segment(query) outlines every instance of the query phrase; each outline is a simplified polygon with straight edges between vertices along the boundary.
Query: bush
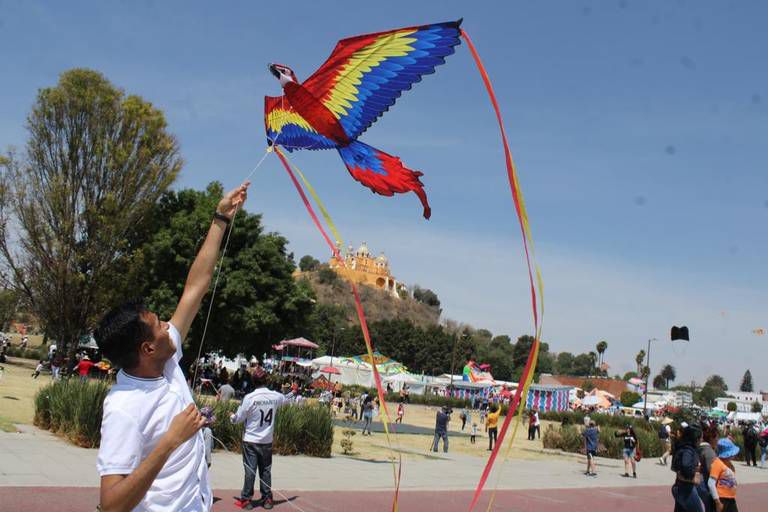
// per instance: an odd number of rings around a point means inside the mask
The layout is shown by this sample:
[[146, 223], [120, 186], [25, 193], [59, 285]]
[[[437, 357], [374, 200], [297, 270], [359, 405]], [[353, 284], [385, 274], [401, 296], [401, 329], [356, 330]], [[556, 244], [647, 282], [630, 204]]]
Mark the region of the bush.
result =
[[630, 407], [637, 403], [642, 399], [641, 395], [635, 392], [631, 391], [623, 391], [620, 397], [620, 401], [624, 407]]
[[76, 445], [91, 448], [98, 446], [100, 442], [100, 431], [102, 416], [102, 404], [110, 385], [101, 381], [91, 381], [83, 382], [72, 379], [52, 383], [45, 386], [39, 390], [35, 398], [35, 412], [34, 423], [41, 428], [62, 434]]
[[[63, 435], [76, 445], [91, 448], [99, 446], [101, 422], [103, 413], [103, 402], [110, 388], [110, 384], [93, 380], [85, 382], [69, 379], [48, 384], [39, 390], [35, 397], [35, 408], [34, 425]], [[329, 408], [318, 404], [306, 405], [291, 405], [280, 408], [275, 418], [274, 452], [283, 455], [303, 454], [311, 456], [330, 457], [333, 440], [333, 425]], [[235, 401], [212, 402], [198, 396], [196, 400], [198, 404], [212, 406], [216, 419], [211, 429], [217, 442], [230, 451], [239, 452], [243, 434], [243, 424], [235, 425], [229, 421], [230, 414], [236, 411], [240, 403]]]
[[29, 348], [24, 349], [20, 347], [9, 346], [7, 349], [6, 355], [10, 357], [15, 357], [27, 359], [32, 359], [37, 361], [42, 360], [47, 360], [48, 352], [45, 347]]
[[321, 404], [290, 404], [280, 408], [276, 416], [273, 448], [276, 454], [287, 455], [304, 454], [319, 457], [330, 457], [333, 440], [333, 423], [329, 408]]
[[[584, 453], [584, 441], [581, 435], [582, 429], [572, 425], [557, 427], [550, 426], [545, 432], [543, 438], [543, 444], [545, 448], [557, 449], [572, 453]], [[600, 429], [598, 455], [618, 459], [623, 458], [623, 438], [615, 436], [617, 432], [622, 432], [624, 428], [605, 427]], [[644, 430], [635, 429], [639, 444], [644, 458], [661, 456], [664, 451], [664, 447], [655, 432]]]

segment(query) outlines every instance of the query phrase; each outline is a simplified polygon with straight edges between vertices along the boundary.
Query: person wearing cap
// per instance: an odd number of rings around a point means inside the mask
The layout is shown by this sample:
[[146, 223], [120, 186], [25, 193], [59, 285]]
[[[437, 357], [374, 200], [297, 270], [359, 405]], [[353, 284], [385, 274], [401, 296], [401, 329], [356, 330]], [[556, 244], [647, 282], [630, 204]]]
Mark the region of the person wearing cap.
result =
[[[244, 435], [242, 445], [242, 453], [245, 472], [244, 477], [244, 484], [240, 497], [236, 499], [235, 505], [241, 508], [250, 509], [258, 503], [266, 509], [273, 509], [273, 498], [271, 488], [272, 447], [275, 419], [278, 408], [286, 402], [286, 398], [279, 392], [270, 390], [266, 386], [267, 372], [262, 368], [256, 365], [251, 372], [252, 380], [256, 389], [244, 397], [239, 409], [229, 417], [234, 424], [245, 423]], [[261, 498], [257, 503], [252, 502], [256, 474], [258, 469]]]
[[739, 447], [731, 440], [727, 438], [723, 438], [718, 441], [717, 448], [717, 457], [712, 465], [708, 482], [710, 493], [714, 500], [716, 512], [738, 512], [736, 501], [737, 482], [735, 475], [736, 471], [734, 466], [732, 460], [740, 451]]
[[102, 318], [93, 336], [100, 350], [119, 370], [115, 383], [103, 403], [101, 441], [96, 464], [100, 478], [100, 509], [104, 512], [129, 510], [144, 512], [161, 510], [191, 512], [203, 512], [211, 510], [213, 498], [209, 482], [202, 428], [206, 421], [196, 408], [190, 388], [179, 364], [182, 358], [182, 344], [209, 288], [227, 226], [237, 210], [246, 199], [247, 182], [224, 196], [218, 204], [206, 237], [189, 271], [181, 297], [169, 322], [165, 322], [139, 302], [129, 302], [113, 309]]
[[674, 453], [672, 457], [671, 469], [676, 472], [676, 479], [671, 491], [675, 501], [675, 511], [682, 512], [704, 512], [704, 504], [696, 489], [702, 478], [700, 457], [697, 449], [697, 445], [701, 436], [701, 429], [696, 425], [690, 425], [683, 429], [680, 435], [676, 440]]

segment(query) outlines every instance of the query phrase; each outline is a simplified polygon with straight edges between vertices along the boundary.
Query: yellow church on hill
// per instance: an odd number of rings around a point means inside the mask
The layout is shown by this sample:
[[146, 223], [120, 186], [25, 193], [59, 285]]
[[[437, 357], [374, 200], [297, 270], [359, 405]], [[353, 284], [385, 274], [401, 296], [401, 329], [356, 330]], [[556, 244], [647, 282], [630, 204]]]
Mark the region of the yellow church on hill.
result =
[[365, 242], [360, 246], [355, 252], [350, 244], [346, 251], [338, 244], [338, 253], [345, 259], [342, 263], [332, 256], [328, 265], [338, 274], [357, 283], [371, 286], [386, 291], [396, 298], [400, 298], [399, 291], [407, 292], [407, 286], [398, 282], [390, 273], [388, 258], [382, 253], [377, 257], [372, 256]]

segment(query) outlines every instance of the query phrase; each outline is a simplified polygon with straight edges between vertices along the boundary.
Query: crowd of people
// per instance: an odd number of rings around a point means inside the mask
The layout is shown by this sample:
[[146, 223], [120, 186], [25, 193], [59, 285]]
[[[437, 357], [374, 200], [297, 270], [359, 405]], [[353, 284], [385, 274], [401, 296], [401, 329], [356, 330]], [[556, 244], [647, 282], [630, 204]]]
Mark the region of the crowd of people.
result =
[[[664, 467], [671, 458], [670, 466], [675, 475], [675, 480], [671, 490], [675, 503], [675, 512], [738, 512], [736, 469], [732, 461], [743, 450], [735, 441], [733, 434], [734, 427], [730, 424], [722, 424], [703, 417], [700, 422], [682, 423], [674, 430], [669, 423], [660, 423], [658, 435], [665, 450], [657, 462]], [[764, 469], [768, 450], [768, 426], [747, 421], [741, 426], [746, 466], [757, 467], [757, 450], [761, 452], [760, 465]], [[615, 433], [623, 442], [624, 477], [637, 478], [637, 463], [641, 458], [641, 449], [635, 429], [629, 423], [625, 429]], [[598, 454], [600, 429], [588, 416], [582, 433], [587, 461], [585, 476], [597, 477], [595, 458]]]

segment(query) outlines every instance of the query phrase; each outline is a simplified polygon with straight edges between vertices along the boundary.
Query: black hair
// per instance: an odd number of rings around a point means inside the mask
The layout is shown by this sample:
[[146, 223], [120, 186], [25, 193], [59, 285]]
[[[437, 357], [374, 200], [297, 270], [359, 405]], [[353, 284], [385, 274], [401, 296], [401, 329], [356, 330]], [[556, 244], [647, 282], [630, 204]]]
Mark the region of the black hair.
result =
[[115, 366], [128, 369], [135, 368], [138, 364], [138, 348], [142, 342], [151, 339], [152, 335], [151, 327], [140, 316], [148, 311], [142, 300], [132, 300], [112, 309], [103, 317], [94, 333], [94, 337], [99, 348], [102, 352]]

